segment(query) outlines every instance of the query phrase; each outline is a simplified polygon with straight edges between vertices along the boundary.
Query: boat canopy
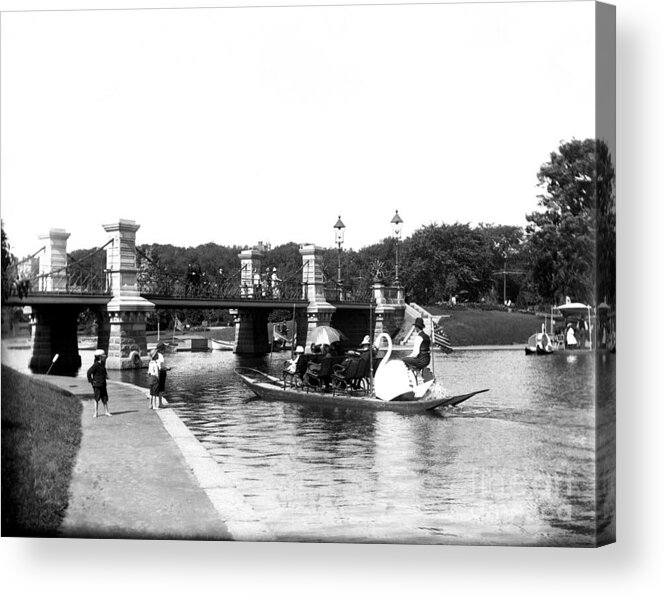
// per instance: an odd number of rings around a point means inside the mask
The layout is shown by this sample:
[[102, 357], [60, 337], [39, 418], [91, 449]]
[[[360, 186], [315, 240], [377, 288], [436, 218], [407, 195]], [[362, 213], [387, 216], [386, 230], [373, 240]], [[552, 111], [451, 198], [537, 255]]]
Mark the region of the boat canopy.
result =
[[555, 307], [566, 317], [588, 317], [592, 309], [590, 305], [583, 304], [583, 303], [576, 302], [574, 303], [568, 303]]
[[[592, 327], [592, 307], [583, 303], [577, 302], [568, 302], [555, 308], [561, 313], [565, 320], [572, 319], [577, 319], [586, 323], [589, 333], [591, 333]], [[589, 345], [589, 349], [592, 350], [593, 346], [593, 338]]]

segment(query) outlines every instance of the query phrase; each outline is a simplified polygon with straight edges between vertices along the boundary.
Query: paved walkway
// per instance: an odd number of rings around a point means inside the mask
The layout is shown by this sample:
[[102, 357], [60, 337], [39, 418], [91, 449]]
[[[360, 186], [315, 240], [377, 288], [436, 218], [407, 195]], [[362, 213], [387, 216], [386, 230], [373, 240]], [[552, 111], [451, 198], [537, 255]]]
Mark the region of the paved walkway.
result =
[[271, 533], [217, 464], [170, 408], [154, 411], [149, 409], [145, 390], [132, 385], [119, 382], [109, 382], [109, 409], [113, 416], [93, 418], [94, 404], [91, 387], [85, 379], [37, 375], [36, 378], [65, 390], [83, 399], [82, 439], [70, 487], [70, 500], [60, 534], [68, 537], [239, 540], [275, 540]]

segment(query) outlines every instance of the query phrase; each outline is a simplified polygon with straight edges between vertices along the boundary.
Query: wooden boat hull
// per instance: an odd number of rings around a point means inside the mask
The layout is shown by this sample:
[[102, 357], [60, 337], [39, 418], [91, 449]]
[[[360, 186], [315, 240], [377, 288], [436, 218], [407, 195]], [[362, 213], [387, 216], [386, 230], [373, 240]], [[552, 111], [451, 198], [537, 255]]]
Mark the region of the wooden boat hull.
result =
[[213, 350], [224, 351], [233, 351], [234, 347], [233, 343], [230, 342], [220, 341], [212, 339], [211, 342], [211, 346]]
[[540, 347], [538, 345], [535, 349], [532, 347], [528, 346], [526, 347], [525, 348], [525, 354], [528, 355], [534, 355], [532, 354], [541, 355], [549, 355], [553, 354], [553, 350], [544, 350]]
[[451, 397], [431, 399], [423, 399], [415, 401], [383, 401], [370, 396], [351, 396], [339, 394], [326, 393], [302, 389], [284, 388], [280, 380], [253, 369], [243, 368], [237, 368], [236, 373], [247, 387], [253, 391], [255, 395], [264, 400], [300, 403], [313, 405], [355, 409], [389, 411], [403, 413], [421, 413], [433, 410], [440, 407], [455, 406], [467, 400], [477, 394], [488, 391], [487, 389]]

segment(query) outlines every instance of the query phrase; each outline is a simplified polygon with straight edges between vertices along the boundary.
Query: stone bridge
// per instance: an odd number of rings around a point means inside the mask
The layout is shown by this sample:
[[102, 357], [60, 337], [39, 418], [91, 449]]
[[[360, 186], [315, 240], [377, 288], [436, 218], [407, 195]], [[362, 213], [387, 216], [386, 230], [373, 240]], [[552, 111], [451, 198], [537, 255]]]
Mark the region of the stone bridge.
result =
[[77, 317], [87, 307], [97, 315], [97, 347], [106, 350], [108, 369], [136, 368], [146, 366], [149, 359], [146, 332], [146, 317], [156, 309], [229, 309], [235, 319], [235, 353], [258, 355], [269, 352], [268, 317], [274, 309], [288, 309], [295, 313], [298, 345], [308, 346], [311, 332], [317, 325], [331, 325], [344, 333], [352, 343], [359, 344], [363, 336], [371, 331], [375, 336], [384, 331], [395, 334], [404, 320], [405, 307], [403, 287], [386, 287], [381, 281], [373, 283], [370, 296], [361, 297], [343, 288], [326, 288], [323, 271], [323, 248], [313, 245], [301, 246], [302, 274], [296, 285], [276, 289], [270, 293], [260, 292], [256, 284], [256, 272], [261, 272], [264, 252], [258, 248], [239, 252], [241, 267], [233, 288], [226, 288], [224, 292], [179, 292], [175, 286], [157, 288], [153, 285], [141, 283], [136, 238], [140, 226], [133, 221], [123, 219], [103, 227], [107, 234], [107, 242], [97, 251], [105, 251], [105, 269], [94, 278], [78, 264], [68, 263], [67, 243], [70, 233], [57, 228], [40, 237], [45, 245], [33, 257], [28, 265], [34, 275], [30, 278], [25, 275], [16, 292], [12, 293], [5, 304], [24, 307], [30, 315], [32, 356], [30, 366], [33, 371], [44, 371], [51, 365], [55, 354], [59, 355], [52, 372], [74, 372], [82, 365], [78, 349]]

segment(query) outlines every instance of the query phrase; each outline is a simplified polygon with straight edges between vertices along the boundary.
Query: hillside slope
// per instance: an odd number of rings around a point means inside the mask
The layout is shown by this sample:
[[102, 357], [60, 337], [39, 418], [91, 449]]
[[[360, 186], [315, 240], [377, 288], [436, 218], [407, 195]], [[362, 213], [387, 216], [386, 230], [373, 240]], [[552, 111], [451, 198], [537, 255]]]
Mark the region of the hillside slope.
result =
[[469, 309], [455, 309], [451, 310], [434, 307], [426, 307], [435, 318], [442, 315], [450, 317], [441, 320], [442, 327], [450, 339], [453, 346], [526, 344], [528, 337], [539, 330], [544, 319], [531, 314], [512, 312]]

